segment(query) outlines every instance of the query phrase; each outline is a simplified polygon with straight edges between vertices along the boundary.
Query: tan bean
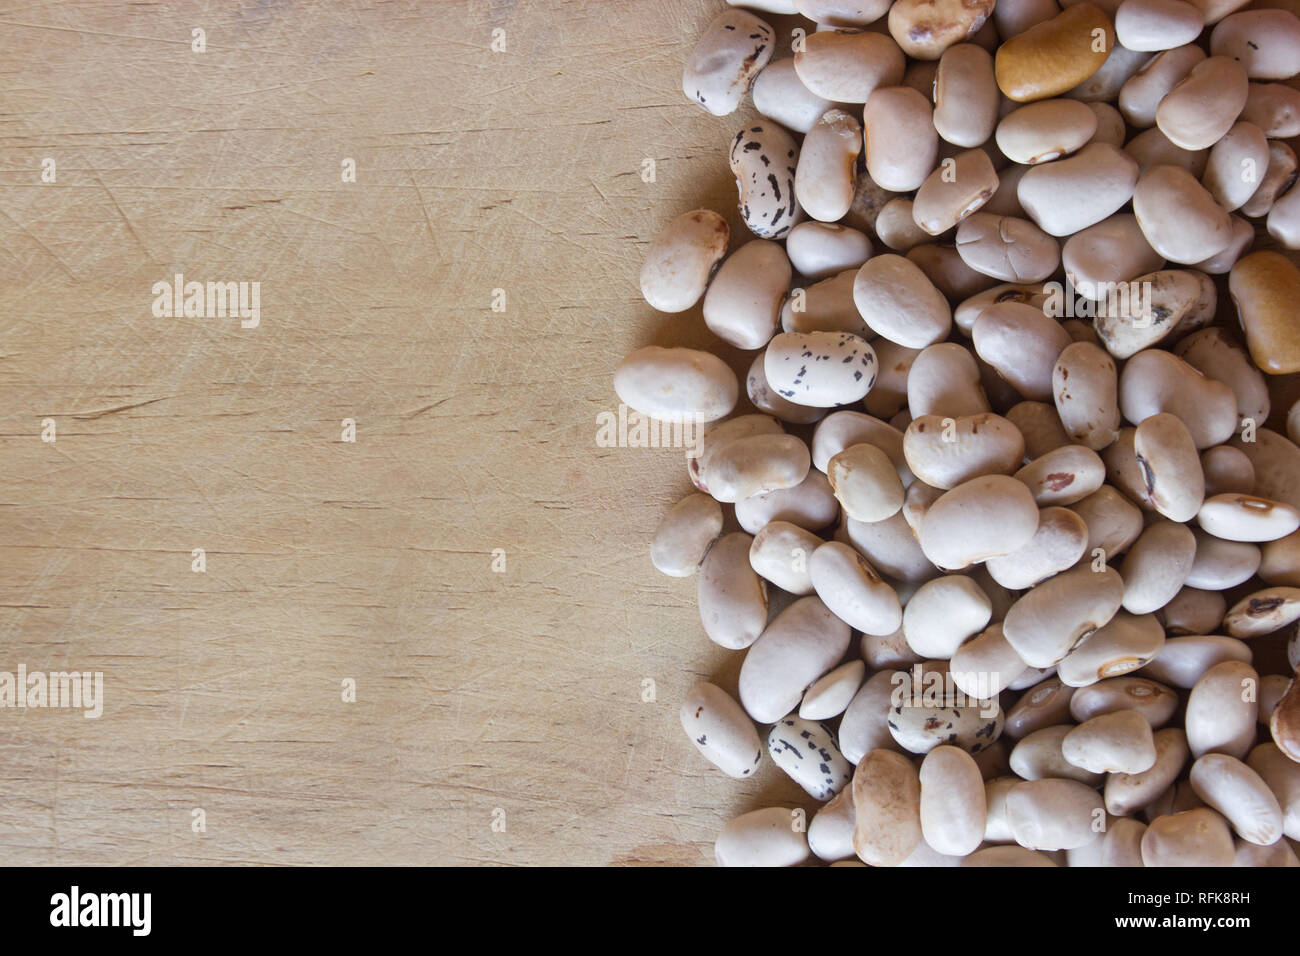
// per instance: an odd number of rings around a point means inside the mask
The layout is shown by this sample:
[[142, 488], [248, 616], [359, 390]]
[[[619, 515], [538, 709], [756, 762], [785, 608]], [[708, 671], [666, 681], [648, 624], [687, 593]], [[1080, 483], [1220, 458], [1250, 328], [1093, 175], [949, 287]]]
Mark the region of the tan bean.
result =
[[923, 60], [936, 60], [951, 46], [971, 39], [982, 27], [994, 8], [994, 0], [897, 0], [889, 9], [888, 24], [890, 33], [908, 56]]
[[1008, 687], [1027, 668], [1004, 637], [1000, 624], [994, 624], [960, 646], [952, 655], [950, 671], [953, 681], [962, 692], [979, 700], [995, 697]]
[[963, 859], [962, 867], [1054, 867], [1058, 865], [1048, 854], [1041, 853], [1018, 846], [991, 846], [978, 850]]
[[1201, 458], [1207, 497], [1225, 493], [1252, 494], [1255, 484], [1254, 467], [1249, 457], [1238, 449], [1230, 446], [1216, 446], [1203, 452]]
[[1106, 867], [1142, 867], [1141, 841], [1148, 827], [1139, 821], [1129, 818], [1121, 818], [1112, 823], [1101, 840], [1101, 847], [1098, 865]]
[[[1196, 556], [1187, 579], [1188, 586], [1214, 591], [1226, 590], [1238, 586], [1251, 578], [1258, 569], [1260, 562], [1260, 548], [1250, 543], [1225, 541], [1198, 529], [1195, 533], [1196, 541]], [[1244, 636], [1228, 630], [1236, 637]]]
[[1247, 346], [1256, 365], [1264, 372], [1275, 375], [1300, 371], [1300, 332], [1293, 319], [1295, 302], [1300, 301], [1300, 269], [1285, 256], [1274, 251], [1260, 251], [1244, 257], [1233, 267], [1229, 281], [1229, 290], [1246, 334]]
[[766, 583], [755, 573], [749, 562], [749, 553], [753, 538], [746, 534], [732, 533], [719, 538], [708, 551], [701, 565], [698, 581], [698, 600], [701, 618], [707, 637], [719, 645], [732, 650], [746, 648], [754, 643], [767, 625], [768, 596]]
[[1103, 774], [1074, 765], [1065, 758], [1062, 748], [1064, 739], [1074, 729], [1071, 725], [1064, 724], [1045, 727], [1029, 733], [1015, 745], [1010, 757], [1010, 769], [1024, 780], [1066, 779], [1080, 782], [1094, 788], [1103, 782]]
[[1269, 160], [1268, 142], [1262, 130], [1253, 124], [1245, 121], [1235, 123], [1211, 149], [1202, 182], [1214, 200], [1225, 210], [1232, 211], [1246, 203], [1258, 187]]
[[912, 365], [921, 350], [899, 345], [884, 338], [878, 338], [872, 342], [877, 355], [879, 371], [875, 385], [863, 401], [868, 413], [874, 416], [888, 418], [903, 410], [907, 403], [907, 381]]
[[750, 565], [756, 573], [782, 590], [800, 596], [812, 594], [814, 590], [808, 570], [808, 561], [812, 554], [822, 543], [821, 539], [806, 530], [788, 522], [776, 521], [769, 523], [755, 534], [749, 549]]
[[1226, 16], [1247, 5], [1250, 0], [1188, 0], [1202, 11], [1206, 24], [1211, 25], [1216, 24]]
[[1199, 180], [1208, 165], [1209, 149], [1187, 150], [1175, 144], [1158, 128], [1152, 128], [1137, 134], [1124, 147], [1124, 152], [1135, 160], [1139, 167], [1139, 178], [1157, 166], [1175, 166], [1185, 170]]
[[710, 494], [719, 501], [730, 503], [775, 490], [793, 488], [806, 478], [810, 464], [808, 448], [800, 438], [782, 434], [764, 434], [735, 439], [718, 451], [711, 460], [708, 477]]
[[1217, 293], [1213, 281], [1206, 274], [1190, 269], [1167, 269], [1143, 275], [1114, 287], [1106, 287], [1101, 301], [1097, 302], [1095, 323], [1099, 339], [1115, 358], [1127, 358], [1162, 341], [1173, 333], [1189, 331], [1189, 327], [1202, 324], [1216, 313]]
[[1093, 110], [1097, 120], [1097, 130], [1089, 142], [1102, 142], [1121, 148], [1126, 137], [1126, 127], [1124, 117], [1116, 107], [1104, 102], [1088, 102], [1089, 107]]
[[854, 698], [865, 676], [866, 666], [862, 660], [851, 660], [821, 677], [805, 693], [799, 709], [799, 716], [807, 720], [826, 720], [840, 715]]
[[806, 18], [820, 24], [825, 24], [835, 27], [864, 27], [877, 22], [888, 12], [889, 0], [794, 0], [792, 12], [797, 12]]
[[1283, 827], [1285, 835], [1293, 841], [1300, 832], [1300, 765], [1291, 759], [1274, 744], [1265, 742], [1255, 747], [1247, 758], [1247, 765], [1258, 774], [1276, 798], [1283, 812]]
[[1251, 638], [1273, 633], [1300, 619], [1300, 589], [1289, 587], [1273, 587], [1253, 592], [1241, 599], [1228, 612], [1225, 622], [1228, 635], [1239, 638]]
[[996, 284], [996, 279], [975, 270], [968, 265], [954, 246], [929, 243], [914, 247], [907, 252], [906, 258], [920, 268], [927, 278], [948, 301], [964, 299]]
[[1274, 743], [1291, 761], [1300, 762], [1300, 680], [1293, 678], [1289, 689], [1281, 700], [1277, 703], [1269, 720], [1269, 727]]
[[852, 787], [845, 787], [820, 808], [816, 812], [808, 823], [807, 836], [810, 851], [820, 859], [828, 861], [840, 861], [852, 857], [856, 861], [852, 840], [856, 819], [856, 810], [852, 801]]
[[730, 442], [746, 436], [762, 434], [783, 434], [783, 429], [778, 421], [767, 415], [754, 414], [740, 416], [709, 425], [703, 432], [698, 443], [687, 451], [686, 460], [690, 479], [697, 489], [707, 493], [709, 489], [707, 474], [709, 466], [716, 454]]
[[1289, 249], [1300, 249], [1300, 191], [1293, 187], [1281, 196], [1273, 205], [1269, 211], [1266, 223], [1266, 227], [1270, 236]]
[[1233, 638], [1217, 635], [1193, 635], [1169, 638], [1155, 660], [1143, 668], [1143, 676], [1184, 689], [1192, 688], [1203, 675], [1220, 663], [1231, 661], [1246, 663], [1251, 660], [1251, 651], [1245, 643]]
[[1164, 259], [1152, 249], [1143, 235], [1135, 217], [1126, 212], [1112, 216], [1071, 236], [1062, 247], [1062, 258], [1067, 276], [1076, 287], [1106, 288], [1157, 270], [1164, 264]]
[[1007, 40], [999, 49], [995, 65], [998, 85], [1006, 96], [1020, 103], [1058, 95], [1081, 83], [1100, 69], [1114, 44], [1114, 30], [1107, 15], [1091, 3], [1077, 3], [1049, 20], [1036, 24], [1024, 32]]
[[1102, 486], [1105, 478], [1105, 466], [1096, 453], [1082, 445], [1068, 445], [1053, 450], [1032, 461], [1016, 472], [1014, 477], [1028, 487], [1039, 507], [1072, 505], [1092, 494]]
[[1226, 611], [1226, 601], [1220, 593], [1184, 586], [1158, 614], [1169, 636], [1196, 635], [1206, 635], [1218, 628]]
[[820, 471], [810, 470], [802, 483], [792, 488], [776, 490], [740, 500], [735, 503], [735, 513], [738, 522], [745, 531], [755, 535], [768, 524], [774, 521], [785, 521], [810, 531], [818, 531], [835, 521], [839, 514], [839, 505], [825, 476]]
[[906, 463], [903, 451], [903, 432], [873, 416], [849, 410], [840, 410], [828, 415], [814, 430], [811, 446], [813, 466], [825, 473], [833, 457], [851, 446], [864, 443], [876, 446], [890, 456], [905, 487], [911, 483], [913, 476]]
[[[1148, 58], [1148, 53], [1129, 49], [1117, 42], [1110, 46], [1107, 57], [1099, 70], [1062, 95], [1066, 97], [1086, 102], [1115, 99], [1124, 83], [1140, 69]], [[1114, 17], [1112, 12], [1105, 11], [1108, 16]]]
[[870, 751], [880, 749], [897, 751], [901, 749], [890, 733], [887, 725], [894, 688], [894, 671], [885, 669], [872, 675], [857, 692], [845, 711], [840, 723], [839, 742], [844, 757], [856, 765]]
[[1133, 194], [1134, 212], [1145, 237], [1158, 253], [1173, 262], [1191, 264], [1201, 261], [1223, 250], [1232, 239], [1232, 228], [1228, 214], [1188, 170], [1168, 165], [1155, 167], [1140, 177]]
[[1241, 441], [1241, 436], [1235, 436], [1231, 442], [1231, 446], [1242, 452], [1250, 459], [1254, 469], [1255, 479], [1253, 493], [1263, 497], [1273, 498], [1295, 507], [1300, 506], [1300, 449], [1284, 436], [1267, 428], [1260, 427], [1256, 432], [1252, 442]]
[[1247, 251], [1255, 240], [1255, 231], [1251, 223], [1237, 215], [1231, 215], [1232, 238], [1225, 249], [1213, 256], [1193, 265], [1196, 269], [1211, 275], [1226, 275], [1236, 263]]
[[895, 865], [908, 857], [922, 840], [920, 811], [921, 789], [919, 774], [908, 757], [886, 750], [873, 750], [863, 757], [854, 774], [852, 787], [853, 799], [856, 810], [856, 822], [853, 840], [858, 857], [871, 866], [886, 866]]
[[1196, 516], [1205, 498], [1204, 476], [1196, 446], [1189, 431], [1179, 418], [1165, 412], [1143, 419], [1134, 432], [1134, 451], [1146, 477], [1146, 497], [1156, 511], [1175, 522], [1187, 522]]

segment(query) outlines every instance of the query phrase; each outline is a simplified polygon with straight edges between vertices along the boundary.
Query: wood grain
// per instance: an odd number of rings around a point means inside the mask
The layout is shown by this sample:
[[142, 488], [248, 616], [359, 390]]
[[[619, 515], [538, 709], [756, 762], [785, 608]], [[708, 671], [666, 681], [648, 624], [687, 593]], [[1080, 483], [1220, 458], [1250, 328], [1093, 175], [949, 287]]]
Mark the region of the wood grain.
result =
[[[740, 657], [709, 645], [698, 623], [693, 580], [667, 580], [648, 563], [648, 538], [663, 509], [688, 489], [679, 451], [596, 447], [596, 414], [616, 407], [609, 373], [620, 355], [649, 341], [708, 342], [697, 311], [666, 318], [640, 301], [635, 278], [646, 242], [669, 217], [704, 204], [736, 218], [724, 147], [744, 117], [715, 120], [681, 96], [681, 62], [718, 4], [699, 2], [125, 2], [10, 3], [0, 13], [0, 451], [0, 669], [103, 671], [106, 703], [98, 721], [67, 711], [0, 709], [0, 844], [6, 864], [710, 863], [715, 832], [731, 814], [777, 800], [812, 805], [772, 768], [740, 785], [698, 758], [676, 723], [681, 694], [704, 674], [733, 685]], [[261, 326], [243, 330], [235, 318], [155, 318], [151, 286], [180, 272], [189, 279], [261, 282]], [[57, 182], [41, 183], [44, 158], [56, 159]], [[206, 573], [191, 571], [192, 549], [206, 549]], [[507, 312], [490, 311], [496, 288], [507, 290]], [[43, 419], [56, 420], [57, 442], [41, 441]], [[356, 443], [341, 441], [344, 418], [356, 420]], [[190, 49], [194, 27], [206, 31], [206, 52]], [[356, 160], [357, 182], [340, 178], [345, 157]], [[494, 28], [505, 30], [506, 52], [490, 50]], [[493, 549], [505, 550], [506, 573], [492, 572]], [[655, 182], [642, 181], [642, 159], [656, 160]], [[206, 833], [191, 829], [193, 809], [206, 811]], [[346, 678], [357, 681], [356, 703], [341, 700]]]

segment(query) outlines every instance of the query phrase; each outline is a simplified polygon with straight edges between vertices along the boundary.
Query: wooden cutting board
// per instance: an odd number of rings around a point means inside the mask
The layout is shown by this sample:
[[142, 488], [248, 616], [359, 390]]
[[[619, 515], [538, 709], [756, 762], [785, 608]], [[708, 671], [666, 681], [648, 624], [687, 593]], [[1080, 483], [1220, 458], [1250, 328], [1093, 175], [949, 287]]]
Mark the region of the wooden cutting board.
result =
[[[618, 408], [609, 377], [616, 359], [639, 344], [710, 344], [698, 312], [660, 316], [641, 301], [635, 279], [647, 241], [672, 216], [705, 204], [737, 220], [724, 150], [746, 115], [713, 119], [680, 94], [681, 62], [720, 3], [707, 0], [208, 4], [87, 1], [11, 4], [0, 17], [0, 450], [0, 670], [103, 672], [103, 716], [64, 709], [0, 709], [0, 836], [6, 864], [705, 863], [724, 819], [763, 804], [814, 805], [771, 767], [744, 784], [725, 779], [696, 754], [677, 724], [685, 688], [706, 675], [733, 689], [740, 656], [711, 646], [698, 624], [694, 581], [661, 577], [648, 562], [649, 536], [664, 509], [689, 490], [679, 450], [598, 447], [597, 414]], [[260, 283], [260, 319], [154, 314], [155, 284], [184, 281]]]

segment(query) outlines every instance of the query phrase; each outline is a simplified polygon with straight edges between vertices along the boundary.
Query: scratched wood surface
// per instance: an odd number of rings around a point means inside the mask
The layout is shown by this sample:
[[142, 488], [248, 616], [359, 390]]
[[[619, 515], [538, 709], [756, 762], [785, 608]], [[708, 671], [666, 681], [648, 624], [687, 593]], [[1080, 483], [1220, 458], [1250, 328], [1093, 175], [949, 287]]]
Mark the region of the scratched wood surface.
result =
[[[716, 7], [707, 0], [155, 3], [5, 2], [0, 22], [0, 669], [103, 671], [106, 697], [99, 720], [66, 710], [0, 709], [0, 861], [9, 864], [710, 863], [715, 832], [731, 814], [779, 800], [810, 806], [773, 768], [744, 785], [725, 779], [695, 754], [676, 723], [682, 692], [703, 675], [733, 687], [739, 657], [709, 645], [697, 621], [694, 581], [662, 578], [647, 560], [648, 537], [664, 508], [688, 490], [679, 451], [597, 447], [596, 414], [616, 408], [609, 375], [619, 356], [642, 343], [706, 343], [698, 311], [661, 317], [640, 300], [635, 279], [646, 242], [669, 217], [704, 204], [735, 217], [724, 148], [743, 118], [713, 119], [683, 99], [681, 62]], [[194, 281], [260, 281], [261, 325], [245, 330], [236, 318], [155, 318], [152, 285], [179, 272]], [[491, 311], [493, 289], [506, 290], [506, 312]], [[206, 572], [192, 571], [193, 549], [206, 549]], [[341, 181], [345, 158], [356, 161], [356, 183]], [[55, 182], [41, 182], [43, 160], [55, 160]], [[55, 442], [41, 441], [43, 420], [55, 419]], [[505, 53], [490, 50], [494, 28], [504, 30]], [[356, 420], [356, 442], [341, 440], [346, 418]], [[505, 551], [505, 573], [492, 571], [494, 548]], [[193, 29], [204, 29], [205, 52], [192, 50]]]

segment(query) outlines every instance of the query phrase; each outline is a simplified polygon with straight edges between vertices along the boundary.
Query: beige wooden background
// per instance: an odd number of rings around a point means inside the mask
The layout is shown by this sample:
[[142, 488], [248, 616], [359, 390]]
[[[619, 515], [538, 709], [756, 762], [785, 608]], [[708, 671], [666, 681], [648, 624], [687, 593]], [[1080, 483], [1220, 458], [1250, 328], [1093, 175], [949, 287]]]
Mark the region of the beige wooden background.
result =
[[[638, 344], [707, 342], [698, 312], [661, 317], [640, 300], [635, 279], [646, 242], [669, 217], [706, 203], [736, 219], [724, 148], [743, 118], [713, 119], [679, 92], [681, 62], [721, 0], [152, 3], [87, 0], [5, 4], [0, 29], [0, 669], [103, 671], [107, 703], [99, 721], [69, 711], [0, 710], [0, 862], [11, 864], [704, 863], [727, 816], [798, 792], [773, 770], [739, 785], [696, 756], [676, 722], [681, 693], [703, 674], [733, 685], [739, 657], [709, 645], [698, 624], [693, 583], [660, 577], [647, 558], [648, 538], [663, 509], [688, 489], [679, 451], [597, 448], [596, 414], [616, 408], [611, 366]], [[261, 282], [261, 327], [244, 331], [236, 319], [155, 319], [151, 286], [179, 271], [189, 279]], [[207, 549], [207, 573], [191, 572], [193, 548]], [[341, 442], [342, 419], [356, 419], [356, 444]], [[356, 160], [357, 183], [340, 181], [345, 157]], [[56, 160], [57, 182], [41, 183], [43, 159]], [[41, 442], [44, 418], [56, 419], [57, 442]], [[506, 313], [489, 310], [495, 288], [506, 289]], [[206, 31], [206, 53], [191, 51], [192, 29]], [[342, 702], [344, 679], [356, 680], [358, 701]], [[506, 52], [490, 51], [494, 28], [505, 30]], [[193, 809], [206, 811], [206, 833], [192, 832]], [[643, 159], [656, 160], [656, 182], [642, 182]], [[506, 573], [490, 570], [496, 548], [506, 551]], [[642, 701], [643, 680], [655, 681], [657, 700]], [[494, 809], [505, 810], [505, 832], [492, 831]]]

